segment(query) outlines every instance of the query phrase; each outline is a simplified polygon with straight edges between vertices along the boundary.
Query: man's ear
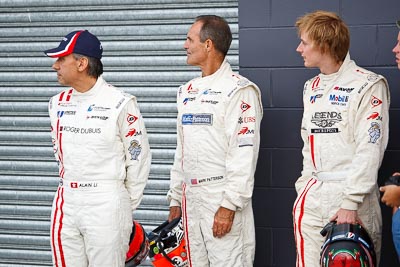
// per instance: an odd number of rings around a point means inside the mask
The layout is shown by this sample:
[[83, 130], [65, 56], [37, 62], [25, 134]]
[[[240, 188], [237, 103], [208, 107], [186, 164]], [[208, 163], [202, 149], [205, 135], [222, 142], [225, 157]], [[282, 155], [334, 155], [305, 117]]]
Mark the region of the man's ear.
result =
[[82, 71], [81, 72], [85, 70], [88, 67], [89, 61], [87, 57], [81, 57], [80, 59], [79, 57], [78, 64], [78, 71]]
[[208, 38], [205, 42], [205, 47], [208, 53], [209, 52], [213, 49], [213, 42], [209, 39]]

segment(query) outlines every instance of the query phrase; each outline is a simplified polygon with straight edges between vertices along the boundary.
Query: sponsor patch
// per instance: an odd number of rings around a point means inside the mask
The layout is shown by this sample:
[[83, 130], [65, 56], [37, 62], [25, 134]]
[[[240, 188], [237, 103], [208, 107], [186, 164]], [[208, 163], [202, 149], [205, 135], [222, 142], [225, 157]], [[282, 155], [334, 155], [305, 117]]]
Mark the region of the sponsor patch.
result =
[[310, 96], [310, 102], [311, 104], [315, 103], [315, 102], [317, 98], [320, 98], [324, 95], [322, 94], [318, 94], [316, 95]]
[[73, 115], [71, 116], [76, 115], [76, 111], [70, 111], [66, 110], [68, 111], [57, 111], [57, 117], [61, 118], [61, 117], [65, 115], [66, 116], [71, 115]]
[[318, 75], [314, 81], [313, 81], [311, 86], [312, 90], [317, 90], [319, 86], [320, 78]]
[[61, 102], [57, 104], [58, 106], [66, 108], [76, 107], [77, 105], [73, 103], [67, 102]]
[[337, 128], [321, 128], [319, 129], [311, 129], [311, 133], [317, 134], [324, 133], [338, 133], [339, 131], [339, 129]]
[[370, 102], [373, 107], [376, 107], [380, 105], [381, 103], [382, 105], [382, 101], [378, 98], [374, 96], [373, 97], [372, 95], [371, 100]]
[[184, 125], [212, 125], [213, 123], [213, 114], [197, 114], [187, 113], [182, 115], [182, 119], [181, 123]]
[[363, 84], [358, 91], [358, 93], [361, 93], [364, 88], [368, 85], [368, 82], [367, 82]]
[[342, 120], [341, 113], [335, 112], [315, 112], [313, 116], [312, 117], [311, 122], [320, 127], [324, 128], [331, 127], [338, 122], [339, 122]]
[[239, 117], [238, 122], [238, 124], [247, 123], [255, 123], [256, 121], [256, 117], [254, 116], [250, 116], [248, 117]]
[[245, 102], [243, 101], [242, 100], [241, 107], [242, 113], [246, 112], [247, 110], [251, 108], [251, 106]]
[[367, 120], [382, 120], [382, 118], [378, 112], [373, 112], [369, 117], [368, 115]]
[[95, 111], [103, 111], [110, 110], [110, 108], [108, 107], [97, 106], [94, 104], [93, 104], [89, 106], [87, 110], [88, 112]]
[[197, 98], [194, 97], [190, 97], [192, 98], [186, 98], [183, 100], [183, 104], [186, 105], [188, 102], [193, 101]]
[[345, 87], [335, 86], [333, 90], [341, 91], [343, 92], [350, 93], [356, 88], [347, 88]]
[[249, 128], [245, 126], [243, 127], [242, 127], [238, 133], [238, 135], [242, 135], [253, 134], [255, 133], [254, 129], [249, 129]]
[[250, 82], [246, 79], [244, 78], [240, 78], [242, 79], [238, 80], [237, 85], [240, 87], [244, 87], [248, 85], [249, 83]]
[[142, 149], [140, 144], [138, 140], [132, 140], [128, 149], [128, 150], [131, 155], [131, 160], [138, 160], [138, 158], [140, 154]]
[[95, 119], [102, 120], [106, 120], [110, 117], [106, 116], [87, 116], [87, 119]]
[[349, 96], [345, 96], [341, 95], [331, 94], [329, 97], [329, 101], [330, 101], [332, 105], [337, 105], [344, 106], [348, 104], [346, 104], [349, 100]]
[[202, 94], [207, 95], [217, 95], [223, 93], [220, 91], [214, 91], [210, 89], [205, 90]]
[[126, 121], [127, 120], [129, 126], [138, 120], [138, 117], [137, 117], [133, 115], [128, 113], [127, 117]]
[[141, 131], [137, 131], [135, 128], [131, 128], [133, 129], [130, 129], [126, 135], [125, 136], [125, 137], [129, 137], [141, 135], [142, 133]]
[[125, 98], [123, 98], [117, 103], [116, 108], [117, 110], [122, 104], [125, 100]]
[[193, 88], [192, 85], [193, 84], [189, 84], [188, 88], [187, 89], [187, 93], [192, 94], [197, 94], [198, 93], [198, 89]]
[[351, 232], [347, 232], [346, 234], [346, 238], [351, 239], [355, 239], [355, 234]]
[[369, 143], [376, 143], [378, 139], [379, 139], [381, 135], [380, 124], [376, 122], [371, 122], [371, 126], [368, 130], [368, 131], [370, 138]]
[[369, 74], [367, 77], [368, 81], [374, 82], [378, 80], [379, 78], [380, 77], [376, 74], [372, 73], [373, 74]]
[[201, 101], [202, 105], [204, 103], [212, 104], [214, 105], [218, 103], [219, 103], [219, 101], [211, 100], [206, 100], [202, 99]]

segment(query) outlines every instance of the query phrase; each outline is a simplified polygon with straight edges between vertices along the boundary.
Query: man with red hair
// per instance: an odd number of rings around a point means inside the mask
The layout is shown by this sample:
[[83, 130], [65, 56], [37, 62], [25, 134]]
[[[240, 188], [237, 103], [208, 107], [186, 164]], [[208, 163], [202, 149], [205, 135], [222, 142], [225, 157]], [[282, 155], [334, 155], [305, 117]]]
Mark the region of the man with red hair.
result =
[[301, 128], [301, 135], [304, 143], [303, 150], [303, 170], [295, 185], [298, 195], [293, 207], [294, 226], [297, 254], [297, 267], [312, 267], [319, 266], [321, 247], [326, 239], [319, 233], [329, 221], [334, 221], [338, 224], [361, 224], [372, 238], [379, 263], [382, 225], [377, 178], [378, 172], [388, 141], [388, 127], [389, 91], [385, 78], [358, 66], [349, 56], [350, 36], [348, 28], [339, 16], [334, 13], [325, 11], [316, 11], [300, 17], [296, 23], [301, 41], [296, 50], [303, 58], [305, 68], [319, 68], [320, 74], [305, 83], [303, 94], [304, 111]]

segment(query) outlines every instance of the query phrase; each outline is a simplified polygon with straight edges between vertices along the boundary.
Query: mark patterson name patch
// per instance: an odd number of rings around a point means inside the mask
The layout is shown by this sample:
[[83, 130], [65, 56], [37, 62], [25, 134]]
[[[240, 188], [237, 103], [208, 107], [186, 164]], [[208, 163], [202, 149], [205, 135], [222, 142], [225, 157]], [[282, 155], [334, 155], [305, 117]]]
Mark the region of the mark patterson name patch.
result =
[[213, 121], [213, 114], [197, 114], [187, 113], [182, 115], [182, 124], [185, 125], [212, 125]]

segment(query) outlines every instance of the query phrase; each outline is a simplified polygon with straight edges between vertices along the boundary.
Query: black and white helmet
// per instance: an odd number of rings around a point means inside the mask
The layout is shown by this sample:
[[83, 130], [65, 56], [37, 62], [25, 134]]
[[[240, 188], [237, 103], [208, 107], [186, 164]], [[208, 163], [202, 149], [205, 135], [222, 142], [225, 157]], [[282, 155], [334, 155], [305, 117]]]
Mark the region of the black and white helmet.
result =
[[183, 223], [181, 218], [176, 218], [170, 222], [166, 221], [151, 232], [149, 234], [150, 249], [149, 256], [152, 262], [153, 266], [158, 267], [185, 267], [189, 266], [188, 261], [188, 257], [186, 247], [185, 235], [184, 230]]
[[376, 256], [373, 243], [366, 230], [360, 224], [336, 224], [336, 222], [331, 222], [326, 225], [321, 232], [321, 235], [326, 236], [326, 240], [322, 246], [320, 262], [320, 267], [376, 267]]

